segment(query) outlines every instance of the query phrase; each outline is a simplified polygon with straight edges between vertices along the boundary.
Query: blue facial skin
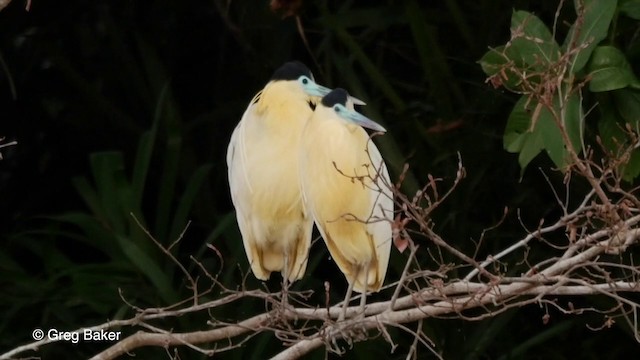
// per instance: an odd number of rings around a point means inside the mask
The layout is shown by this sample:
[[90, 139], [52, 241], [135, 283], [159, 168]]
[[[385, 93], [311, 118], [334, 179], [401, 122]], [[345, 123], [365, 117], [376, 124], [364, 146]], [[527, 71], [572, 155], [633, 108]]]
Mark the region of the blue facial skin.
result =
[[386, 132], [386, 129], [372, 120], [354, 110], [350, 110], [346, 106], [347, 101], [350, 97], [347, 91], [340, 88], [336, 88], [323, 97], [321, 102], [323, 106], [333, 109], [338, 116], [356, 125], [376, 131], [381, 132]]

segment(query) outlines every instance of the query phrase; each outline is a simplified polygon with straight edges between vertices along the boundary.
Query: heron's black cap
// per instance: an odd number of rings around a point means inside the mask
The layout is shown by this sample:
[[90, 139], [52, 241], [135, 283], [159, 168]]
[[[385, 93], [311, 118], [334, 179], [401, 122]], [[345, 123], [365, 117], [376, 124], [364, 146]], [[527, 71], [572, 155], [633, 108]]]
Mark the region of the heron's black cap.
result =
[[321, 102], [324, 106], [329, 107], [339, 104], [346, 105], [347, 100], [349, 95], [347, 91], [341, 88], [336, 88], [322, 98]]
[[279, 80], [297, 80], [300, 76], [304, 75], [313, 80], [313, 75], [307, 66], [302, 63], [298, 61], [292, 61], [284, 64], [274, 72], [271, 78], [272, 81]]

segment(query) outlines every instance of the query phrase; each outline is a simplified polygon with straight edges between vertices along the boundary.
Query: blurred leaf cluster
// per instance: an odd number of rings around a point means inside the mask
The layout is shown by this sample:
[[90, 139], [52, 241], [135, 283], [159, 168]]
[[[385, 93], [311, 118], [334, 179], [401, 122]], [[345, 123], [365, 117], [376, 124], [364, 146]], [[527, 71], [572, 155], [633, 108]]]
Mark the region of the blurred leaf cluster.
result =
[[[128, 302], [141, 307], [170, 305], [191, 295], [183, 274], [138, 225], [137, 220], [195, 276], [201, 274], [191, 255], [228, 285], [239, 284], [248, 268], [228, 193], [224, 155], [230, 134], [250, 99], [284, 60], [299, 59], [310, 66], [320, 84], [343, 87], [369, 104], [360, 111], [387, 127], [389, 133], [376, 139], [395, 179], [406, 162], [412, 166], [402, 190], [412, 194], [430, 173], [452, 180], [460, 153], [469, 176], [433, 219], [441, 234], [461, 248], [473, 249], [482, 230], [501, 220], [505, 206], [523, 211], [492, 234], [487, 251], [500, 247], [522, 231], [521, 223], [535, 227], [541, 219], [558, 213], [549, 186], [534, 170], [522, 173], [515, 158], [503, 150], [519, 153], [522, 168], [561, 166], [565, 158], [543, 113], [531, 132], [531, 103], [485, 84], [485, 72], [491, 74], [505, 61], [514, 61], [520, 68], [538, 72], [558, 60], [569, 44], [558, 45], [555, 39], [593, 38], [589, 56], [574, 60], [570, 75], [589, 80], [589, 104], [599, 102], [600, 120], [573, 129], [578, 140], [584, 132], [597, 133], [612, 147], [624, 139], [617, 124], [636, 123], [639, 115], [636, 72], [640, 43], [634, 35], [638, 28], [638, 1], [589, 1], [595, 18], [575, 37], [573, 3], [567, 1], [558, 22], [553, 23], [558, 3], [521, 0], [447, 0], [428, 3], [416, 0], [356, 1], [296, 1], [294, 7], [276, 7], [266, 1], [135, 1], [113, 0], [50, 2], [34, 0], [29, 13], [15, 0], [0, 13], [0, 135], [19, 144], [3, 150], [4, 159], [0, 161], [0, 303], [5, 315], [0, 322], [0, 351], [27, 342], [34, 327], [69, 330], [132, 314]], [[424, 321], [424, 329], [444, 358], [598, 358], [594, 349], [607, 343], [611, 358], [637, 347], [623, 326], [592, 334], [584, 324], [603, 320], [596, 315], [568, 321], [551, 309], [515, 309], [494, 319], [472, 322], [443, 319]], [[308, 275], [294, 287], [317, 291], [316, 303], [323, 304], [324, 281], [332, 281], [332, 299], [340, 299], [347, 285], [319, 242], [312, 249]], [[278, 339], [262, 334], [237, 351], [220, 357], [261, 359], [281, 348]], [[85, 358], [96, 351], [96, 344], [43, 346], [42, 357]], [[355, 346], [348, 357], [368, 359], [373, 351], [387, 358], [406, 358], [399, 349], [391, 355], [383, 339]], [[232, 313], [211, 315], [242, 318], [264, 310], [264, 304], [254, 303]], [[393, 251], [388, 278], [392, 282], [404, 268], [404, 256]], [[510, 40], [509, 23], [526, 34], [506, 47], [487, 48]], [[577, 97], [568, 117], [582, 119], [586, 107]], [[184, 330], [205, 325], [206, 319], [183, 319]], [[426, 269], [431, 256], [444, 256], [424, 242]], [[629, 180], [640, 172], [640, 160], [629, 164]], [[277, 291], [280, 280], [275, 276], [265, 286]], [[181, 349], [181, 358], [199, 358], [198, 354]], [[148, 357], [166, 356], [163, 350], [149, 349]], [[212, 244], [223, 256], [223, 263], [205, 244]], [[540, 318], [551, 311], [553, 320], [544, 326]], [[248, 275], [248, 287], [263, 285]], [[518, 89], [507, 74], [504, 85]], [[405, 350], [411, 344], [394, 335]], [[551, 160], [535, 155], [545, 149]], [[550, 182], [562, 183], [561, 174]]]
[[[563, 109], [556, 115], [567, 132], [574, 152], [581, 152], [586, 137], [589, 144], [593, 143], [593, 133], [598, 134], [606, 149], [614, 154], [620, 151], [632, 141], [625, 130], [638, 128], [638, 119], [640, 84], [630, 64], [638, 61], [637, 43], [635, 39], [640, 1], [610, 1], [582, 0], [573, 2], [576, 18], [566, 32], [559, 29], [556, 18], [551, 28], [534, 14], [522, 10], [514, 11], [511, 20], [511, 38], [506, 44], [493, 48], [482, 57], [480, 64], [495, 86], [503, 86], [516, 93], [522, 94], [509, 116], [504, 135], [504, 146], [507, 151], [519, 154], [519, 162], [523, 170], [543, 149], [558, 168], [564, 169], [573, 162], [563, 144], [562, 134], [550, 109]], [[634, 150], [624, 172], [625, 180], [631, 181], [640, 174], [639, 150]], [[598, 104], [597, 129], [590, 129], [584, 125], [585, 109], [590, 109]], [[562, 45], [557, 44], [556, 39], [561, 33], [565, 35]], [[584, 93], [579, 89], [584, 83], [588, 83], [588, 93]], [[594, 131], [585, 135], [585, 129]]]

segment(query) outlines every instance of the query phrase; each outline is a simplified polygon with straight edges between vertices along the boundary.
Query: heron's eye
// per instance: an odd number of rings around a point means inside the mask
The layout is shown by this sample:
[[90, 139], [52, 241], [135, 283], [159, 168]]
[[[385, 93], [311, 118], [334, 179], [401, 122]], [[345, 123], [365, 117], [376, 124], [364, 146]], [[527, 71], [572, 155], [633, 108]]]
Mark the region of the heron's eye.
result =
[[309, 83], [309, 79], [307, 78], [302, 78], [302, 84], [306, 85], [307, 84]]
[[336, 112], [340, 112], [340, 107], [337, 105], [334, 106], [334, 111]]

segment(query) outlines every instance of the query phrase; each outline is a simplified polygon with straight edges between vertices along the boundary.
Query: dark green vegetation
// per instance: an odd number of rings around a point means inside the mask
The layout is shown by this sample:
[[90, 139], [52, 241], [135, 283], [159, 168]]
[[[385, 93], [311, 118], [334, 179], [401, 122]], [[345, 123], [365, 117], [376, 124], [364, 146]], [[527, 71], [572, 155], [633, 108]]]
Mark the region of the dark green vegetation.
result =
[[[320, 84], [343, 87], [369, 104], [360, 110], [389, 130], [377, 143], [395, 180], [406, 162], [412, 166], [402, 189], [410, 194], [432, 174], [451, 181], [455, 176], [459, 151], [468, 175], [451, 197], [434, 213], [436, 230], [454, 246], [471, 253], [482, 230], [498, 223], [506, 205], [510, 211], [505, 222], [488, 237], [479, 257], [506, 246], [523, 233], [522, 224], [535, 229], [541, 218], [554, 219], [559, 213], [552, 191], [538, 168], [549, 174], [552, 185], [562, 187], [562, 174], [549, 169], [562, 163], [562, 157], [535, 156], [544, 146], [525, 152], [506, 137], [523, 131], [512, 119], [519, 96], [490, 86], [480, 64], [500, 62], [485, 58], [488, 48], [507, 43], [514, 9], [530, 11], [551, 29], [557, 5], [556, 1], [494, 0], [303, 2], [299, 12], [308, 50], [293, 18], [271, 11], [267, 1], [206, 1], [33, 1], [30, 13], [16, 0], [0, 14], [0, 135], [19, 144], [1, 149], [0, 183], [0, 353], [30, 341], [33, 328], [71, 330], [134, 314], [129, 304], [144, 308], [170, 305], [192, 295], [181, 269], [146, 236], [136, 219], [165, 247], [177, 240], [190, 220], [190, 226], [171, 251], [193, 276], [203, 275], [191, 255], [230, 288], [240, 283], [248, 267], [229, 197], [224, 156], [230, 134], [252, 96], [262, 87], [274, 69], [286, 60], [298, 59], [308, 64]], [[557, 311], [532, 305], [477, 322], [454, 319], [426, 319], [422, 327], [444, 358], [596, 359], [605, 356], [595, 350], [607, 348], [607, 359], [638, 351], [638, 344], [623, 323], [595, 333], [586, 326], [601, 327], [603, 315], [564, 316]], [[616, 133], [616, 122], [636, 123], [640, 115], [636, 75], [639, 70], [638, 1], [621, 0], [597, 50], [576, 74], [605, 69], [619, 77], [596, 76], [585, 91], [585, 112], [598, 101], [603, 105], [588, 114], [584, 136], [592, 144], [597, 134]], [[323, 292], [323, 281], [331, 280], [334, 300], [342, 298], [346, 284], [320, 241], [313, 246], [308, 275], [293, 288]], [[201, 329], [208, 315], [233, 322], [264, 311], [264, 303], [255, 299], [241, 308], [225, 309], [156, 325], [185, 331]], [[400, 346], [393, 355], [382, 338], [356, 345], [349, 358], [370, 358], [371, 351], [387, 358], [404, 359], [413, 338], [393, 329], [391, 335]], [[272, 334], [262, 334], [220, 358], [263, 358], [282, 349]], [[41, 348], [42, 358], [88, 358], [104, 345], [58, 343]], [[561, 47], [575, 18], [572, 1], [567, 1], [557, 22], [556, 46]], [[393, 250], [387, 281], [397, 280], [407, 255]], [[437, 248], [425, 240], [420, 245], [425, 268], [436, 269], [427, 250], [437, 254]], [[165, 351], [156, 348], [137, 350], [138, 358], [163, 358]], [[598, 297], [560, 299], [585, 306], [602, 305]], [[640, 158], [636, 155], [625, 176], [630, 181], [638, 175]], [[181, 347], [181, 359], [203, 357]], [[263, 284], [248, 275], [247, 288], [258, 288]], [[277, 275], [267, 285], [272, 291], [280, 288]], [[224, 257], [223, 263], [206, 244], [212, 244]], [[514, 56], [526, 59], [527, 43]], [[547, 36], [544, 29], [534, 28], [537, 35]], [[524, 60], [523, 68], [540, 64]], [[309, 300], [322, 305], [322, 295]]]

